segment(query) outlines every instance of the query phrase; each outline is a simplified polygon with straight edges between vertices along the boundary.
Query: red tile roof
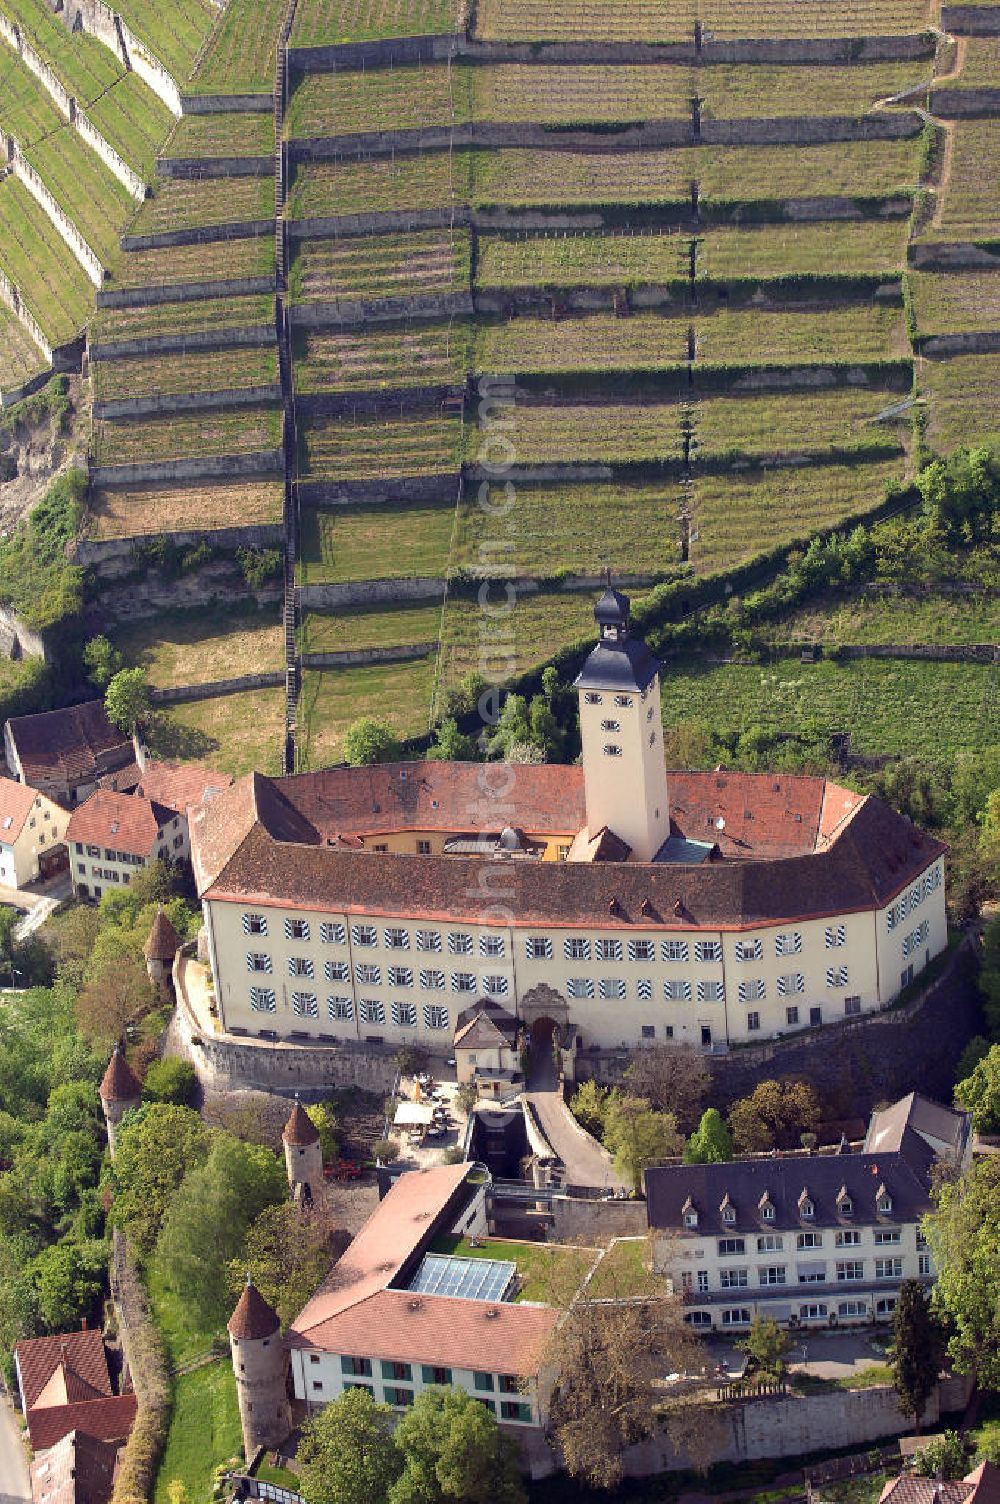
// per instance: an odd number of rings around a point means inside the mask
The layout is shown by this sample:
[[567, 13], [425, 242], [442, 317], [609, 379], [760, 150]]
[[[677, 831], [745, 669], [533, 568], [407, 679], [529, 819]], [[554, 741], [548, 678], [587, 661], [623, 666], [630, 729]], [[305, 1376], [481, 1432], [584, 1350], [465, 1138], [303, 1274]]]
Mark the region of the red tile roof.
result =
[[54, 1445], [71, 1431], [81, 1431], [94, 1438], [105, 1441], [122, 1441], [127, 1438], [135, 1419], [137, 1404], [135, 1395], [131, 1393], [125, 1395], [106, 1397], [42, 1409], [30, 1409], [27, 1416], [29, 1434], [34, 1451], [38, 1453]]
[[181, 943], [180, 938], [174, 926], [160, 906], [154, 919], [151, 929], [144, 946], [144, 954], [147, 960], [172, 961]]
[[37, 796], [37, 790], [30, 786], [4, 777], [0, 777], [0, 842], [14, 843], [19, 837]]
[[921, 1478], [908, 1473], [886, 1483], [880, 1496], [880, 1504], [1000, 1504], [1000, 1468], [986, 1460], [959, 1481], [944, 1481]]
[[319, 1141], [320, 1134], [297, 1098], [283, 1132], [282, 1137], [285, 1142], [294, 1146], [309, 1146]]
[[164, 762], [149, 759], [141, 772], [135, 788], [135, 794], [182, 813], [191, 806], [201, 804], [205, 799], [230, 787], [233, 782], [232, 776], [203, 765], [191, 763], [184, 764]]
[[150, 857], [160, 832], [176, 817], [174, 810], [140, 797], [98, 788], [71, 816], [67, 827], [66, 840], [97, 845], [144, 857]]
[[280, 1330], [280, 1319], [272, 1308], [248, 1278], [227, 1326], [232, 1336], [238, 1340], [257, 1340], [271, 1336]]
[[33, 784], [57, 782], [72, 786], [96, 780], [100, 776], [128, 762], [133, 756], [133, 742], [109, 722], [102, 701], [96, 700], [54, 711], [12, 718], [7, 723], [26, 782]]
[[106, 1102], [115, 1103], [138, 1101], [141, 1095], [141, 1085], [128, 1065], [119, 1043], [114, 1049], [99, 1088], [99, 1096]]
[[111, 1496], [118, 1451], [117, 1444], [96, 1439], [81, 1431], [73, 1431], [33, 1459], [30, 1470], [33, 1504], [106, 1504]]
[[78, 1374], [65, 1362], [61, 1361], [53, 1371], [44, 1387], [34, 1402], [34, 1408], [43, 1409], [100, 1398], [102, 1393]]
[[103, 1339], [100, 1330], [87, 1329], [21, 1341], [16, 1344], [15, 1355], [24, 1405], [30, 1410], [60, 1362], [65, 1362], [92, 1387], [105, 1396], [111, 1395], [112, 1391]]

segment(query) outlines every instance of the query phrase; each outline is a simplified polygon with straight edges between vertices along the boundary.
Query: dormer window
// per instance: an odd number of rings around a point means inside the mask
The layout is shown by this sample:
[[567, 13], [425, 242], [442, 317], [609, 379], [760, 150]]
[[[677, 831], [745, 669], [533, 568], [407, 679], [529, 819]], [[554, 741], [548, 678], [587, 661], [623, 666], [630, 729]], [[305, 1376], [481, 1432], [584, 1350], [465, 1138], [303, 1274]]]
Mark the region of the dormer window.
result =
[[803, 1189], [798, 1199], [798, 1207], [800, 1215], [803, 1220], [812, 1220], [815, 1215], [815, 1206], [806, 1188]]
[[691, 1230], [697, 1229], [699, 1219], [697, 1209], [689, 1196], [686, 1200], [682, 1209], [682, 1218], [684, 1227]]
[[836, 1198], [836, 1202], [838, 1214], [842, 1217], [851, 1217], [854, 1211], [853, 1202], [847, 1191], [846, 1186], [842, 1186]]
[[775, 1208], [773, 1203], [770, 1198], [769, 1194], [766, 1190], [758, 1203], [758, 1210], [763, 1221], [772, 1223], [775, 1219]]
[[880, 1185], [876, 1194], [876, 1204], [879, 1215], [891, 1215], [893, 1208], [893, 1201], [884, 1184]]
[[727, 1192], [720, 1206], [720, 1211], [723, 1222], [727, 1225], [734, 1225], [736, 1218], [736, 1209]]

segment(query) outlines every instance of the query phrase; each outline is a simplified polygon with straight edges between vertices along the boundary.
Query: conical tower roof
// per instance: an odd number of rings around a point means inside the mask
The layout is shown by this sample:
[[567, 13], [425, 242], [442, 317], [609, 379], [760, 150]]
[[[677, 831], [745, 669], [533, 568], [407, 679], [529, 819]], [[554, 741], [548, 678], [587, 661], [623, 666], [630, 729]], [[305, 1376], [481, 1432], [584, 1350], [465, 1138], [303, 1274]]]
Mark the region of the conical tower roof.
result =
[[298, 1095], [296, 1095], [295, 1102], [290, 1116], [284, 1128], [282, 1137], [285, 1143], [299, 1147], [311, 1146], [320, 1140], [320, 1134], [301, 1105]]
[[144, 954], [147, 960], [167, 962], [172, 961], [181, 943], [179, 935], [161, 906], [159, 907], [144, 947]]
[[99, 1088], [99, 1095], [107, 1103], [119, 1103], [139, 1100], [141, 1096], [141, 1085], [127, 1063], [120, 1042], [115, 1047]]
[[238, 1340], [259, 1340], [273, 1335], [280, 1330], [280, 1321], [276, 1313], [259, 1292], [248, 1274], [246, 1283], [228, 1323], [228, 1332]]

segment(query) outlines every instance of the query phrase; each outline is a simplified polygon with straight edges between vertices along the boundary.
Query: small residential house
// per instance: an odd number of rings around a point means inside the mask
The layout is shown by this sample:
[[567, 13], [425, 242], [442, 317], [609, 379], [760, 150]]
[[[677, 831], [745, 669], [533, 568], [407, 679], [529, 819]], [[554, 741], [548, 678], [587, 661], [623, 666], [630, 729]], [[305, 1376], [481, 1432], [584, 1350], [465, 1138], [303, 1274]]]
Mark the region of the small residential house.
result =
[[66, 833], [74, 894], [78, 898], [99, 900], [106, 891], [129, 883], [136, 871], [157, 860], [175, 862], [187, 859], [189, 851], [186, 816], [153, 800], [99, 789], [71, 814]]
[[123, 1443], [128, 1436], [136, 1415], [136, 1399], [134, 1393], [114, 1394], [102, 1334], [93, 1328], [34, 1339], [21, 1340], [14, 1349], [15, 1372], [32, 1448], [37, 1458], [75, 1431], [99, 1442]]
[[931, 1479], [904, 1474], [887, 1481], [880, 1496], [879, 1504], [1000, 1504], [1000, 1467], [985, 1460], [960, 1480]]
[[545, 1345], [556, 1324], [558, 1311], [545, 1305], [515, 1302], [516, 1264], [498, 1259], [464, 1259], [433, 1250], [437, 1240], [452, 1233], [475, 1237], [486, 1232], [485, 1191], [469, 1163], [402, 1173], [308, 1304], [293, 1321], [287, 1335], [294, 1395], [305, 1414], [313, 1413], [348, 1388], [360, 1386], [398, 1411], [406, 1408], [425, 1387], [454, 1384], [475, 1396], [505, 1425], [524, 1430], [544, 1424], [544, 1400], [538, 1389]]
[[81, 803], [96, 787], [102, 777], [134, 760], [133, 741], [110, 723], [101, 700], [95, 700], [58, 710], [8, 719], [3, 730], [7, 765], [17, 780], [33, 787], [69, 808]]
[[474, 1083], [483, 1097], [503, 1097], [520, 1078], [518, 1046], [518, 1020], [494, 999], [485, 996], [459, 1014], [453, 1041], [458, 1084]]
[[964, 1164], [971, 1150], [970, 1119], [913, 1094], [872, 1116], [864, 1143], [857, 1151], [759, 1155], [715, 1164], [656, 1166], [646, 1172], [647, 1216], [654, 1240], [656, 1268], [669, 1275], [689, 1306], [685, 1319], [698, 1330], [744, 1331], [758, 1312], [792, 1327], [822, 1327], [890, 1320], [902, 1279], [934, 1280], [932, 1260], [919, 1226], [929, 1209], [932, 1172], [941, 1158]]
[[68, 1433], [57, 1443], [41, 1453], [32, 1460], [30, 1471], [33, 1504], [108, 1504], [112, 1494], [119, 1447], [117, 1443], [103, 1441], [80, 1430]]
[[66, 865], [67, 855], [64, 843], [68, 814], [47, 795], [28, 785], [0, 777], [0, 885], [18, 889], [39, 878], [49, 877]]

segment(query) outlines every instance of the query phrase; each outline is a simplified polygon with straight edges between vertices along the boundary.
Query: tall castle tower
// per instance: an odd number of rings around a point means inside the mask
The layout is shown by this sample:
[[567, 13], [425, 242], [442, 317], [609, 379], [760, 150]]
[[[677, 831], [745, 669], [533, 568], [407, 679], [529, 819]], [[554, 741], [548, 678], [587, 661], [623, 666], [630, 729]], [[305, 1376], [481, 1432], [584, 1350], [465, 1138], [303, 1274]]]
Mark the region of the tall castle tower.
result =
[[139, 1105], [141, 1098], [141, 1085], [126, 1061], [122, 1046], [119, 1042], [115, 1047], [99, 1089], [107, 1130], [110, 1157], [114, 1159], [118, 1128], [125, 1113]]
[[291, 1432], [291, 1417], [286, 1385], [286, 1355], [281, 1341], [279, 1317], [257, 1290], [249, 1276], [228, 1325], [246, 1460], [250, 1461], [259, 1447], [278, 1448]]
[[297, 1093], [294, 1106], [282, 1134], [287, 1175], [290, 1188], [294, 1191], [296, 1184], [307, 1185], [316, 1191], [321, 1186], [323, 1177], [323, 1159], [319, 1132], [303, 1108]]
[[609, 586], [594, 610], [600, 638], [574, 683], [578, 691], [588, 832], [592, 838], [605, 826], [631, 847], [634, 861], [651, 861], [669, 836], [670, 824], [660, 705], [660, 663], [643, 639], [630, 634], [630, 599]]

